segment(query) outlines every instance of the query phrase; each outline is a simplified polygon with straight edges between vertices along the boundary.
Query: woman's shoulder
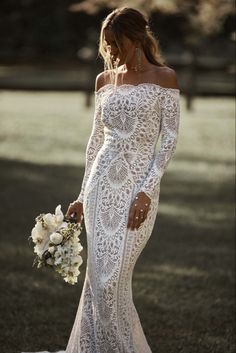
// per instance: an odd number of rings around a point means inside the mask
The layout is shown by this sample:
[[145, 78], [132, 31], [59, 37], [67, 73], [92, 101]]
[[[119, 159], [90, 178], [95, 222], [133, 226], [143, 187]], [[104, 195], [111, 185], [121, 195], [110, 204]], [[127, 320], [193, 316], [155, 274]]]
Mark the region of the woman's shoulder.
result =
[[167, 66], [158, 66], [156, 69], [156, 74], [155, 72], [156, 77], [155, 79], [155, 83], [164, 88], [168, 88], [179, 89], [178, 81], [177, 80], [177, 76], [175, 70]]
[[158, 67], [156, 71], [156, 83], [162, 87], [165, 88], [179, 89], [178, 81], [177, 79], [177, 75], [174, 69], [167, 66], [161, 66], [163, 67]]
[[109, 84], [110, 80], [110, 70], [105, 70], [107, 71], [104, 71], [98, 74], [95, 81], [95, 91], [97, 91], [104, 86], [104, 85]]

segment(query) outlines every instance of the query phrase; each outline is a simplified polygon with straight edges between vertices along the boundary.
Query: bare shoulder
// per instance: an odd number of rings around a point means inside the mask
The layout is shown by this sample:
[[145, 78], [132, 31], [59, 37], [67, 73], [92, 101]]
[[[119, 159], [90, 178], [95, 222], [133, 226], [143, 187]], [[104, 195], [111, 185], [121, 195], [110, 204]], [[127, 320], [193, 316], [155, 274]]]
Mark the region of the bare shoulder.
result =
[[165, 88], [170, 88], [179, 89], [179, 87], [177, 77], [175, 70], [167, 66], [162, 66], [164, 67], [159, 67], [157, 70], [157, 83], [161, 86]]
[[95, 81], [95, 91], [97, 91], [105, 85], [109, 83], [109, 76], [108, 69], [106, 72], [104, 71], [98, 74]]

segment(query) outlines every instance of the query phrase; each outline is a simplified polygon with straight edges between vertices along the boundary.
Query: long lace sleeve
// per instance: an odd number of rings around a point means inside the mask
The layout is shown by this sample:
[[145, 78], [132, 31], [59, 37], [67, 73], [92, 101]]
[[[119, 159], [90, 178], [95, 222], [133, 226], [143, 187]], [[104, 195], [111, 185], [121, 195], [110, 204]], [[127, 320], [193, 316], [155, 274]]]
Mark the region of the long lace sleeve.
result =
[[85, 154], [86, 159], [85, 162], [85, 170], [79, 195], [76, 200], [82, 203], [83, 203], [84, 193], [85, 187], [94, 161], [97, 155], [97, 154], [102, 146], [104, 141], [104, 126], [101, 120], [101, 109], [100, 98], [99, 94], [95, 91], [95, 109], [94, 113], [93, 124], [91, 134], [88, 141]]
[[145, 178], [140, 190], [144, 192], [151, 198], [157, 186], [160, 182], [163, 175], [173, 155], [176, 148], [177, 141], [179, 129], [180, 111], [180, 103], [179, 98], [180, 92], [178, 89], [174, 89], [162, 88], [160, 92], [159, 101], [161, 112], [161, 145], [159, 151], [155, 153], [152, 166], [146, 178]]

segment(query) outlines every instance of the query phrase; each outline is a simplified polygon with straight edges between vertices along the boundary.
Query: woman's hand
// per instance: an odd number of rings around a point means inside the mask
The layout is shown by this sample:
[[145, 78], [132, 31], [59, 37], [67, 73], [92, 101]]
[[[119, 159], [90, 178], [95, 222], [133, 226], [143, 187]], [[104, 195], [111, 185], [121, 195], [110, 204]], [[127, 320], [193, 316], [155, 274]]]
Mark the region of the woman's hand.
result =
[[71, 218], [71, 216], [74, 212], [75, 213], [76, 221], [81, 224], [81, 222], [83, 218], [83, 205], [82, 203], [78, 201], [73, 201], [75, 202], [70, 203], [66, 213], [66, 217], [69, 218]]
[[128, 223], [127, 227], [132, 229], [133, 231], [136, 227], [138, 229], [142, 222], [146, 219], [149, 208], [151, 201], [151, 199], [143, 192], [139, 192], [136, 196], [132, 204], [130, 209]]

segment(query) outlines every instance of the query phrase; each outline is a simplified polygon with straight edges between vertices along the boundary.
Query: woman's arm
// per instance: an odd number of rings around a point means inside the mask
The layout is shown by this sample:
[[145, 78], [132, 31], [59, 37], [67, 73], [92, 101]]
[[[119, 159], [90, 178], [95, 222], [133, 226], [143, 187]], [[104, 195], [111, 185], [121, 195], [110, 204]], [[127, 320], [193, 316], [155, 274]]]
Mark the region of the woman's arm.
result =
[[[94, 161], [97, 155], [97, 154], [102, 146], [104, 141], [104, 126], [101, 120], [101, 109], [100, 98], [99, 94], [95, 91], [95, 109], [93, 122], [92, 131], [87, 144], [86, 151], [85, 170], [80, 193], [76, 200], [82, 203], [83, 203], [84, 193], [85, 187]], [[96, 82], [95, 88], [97, 91], [97, 79]]]
[[152, 166], [141, 187], [140, 192], [144, 192], [148, 197], [152, 198], [154, 192], [157, 186], [160, 182], [163, 175], [176, 148], [177, 141], [179, 129], [180, 109], [180, 91], [177, 89], [163, 88], [163, 86], [160, 90], [159, 101], [161, 112], [161, 144], [160, 149], [155, 155]]

